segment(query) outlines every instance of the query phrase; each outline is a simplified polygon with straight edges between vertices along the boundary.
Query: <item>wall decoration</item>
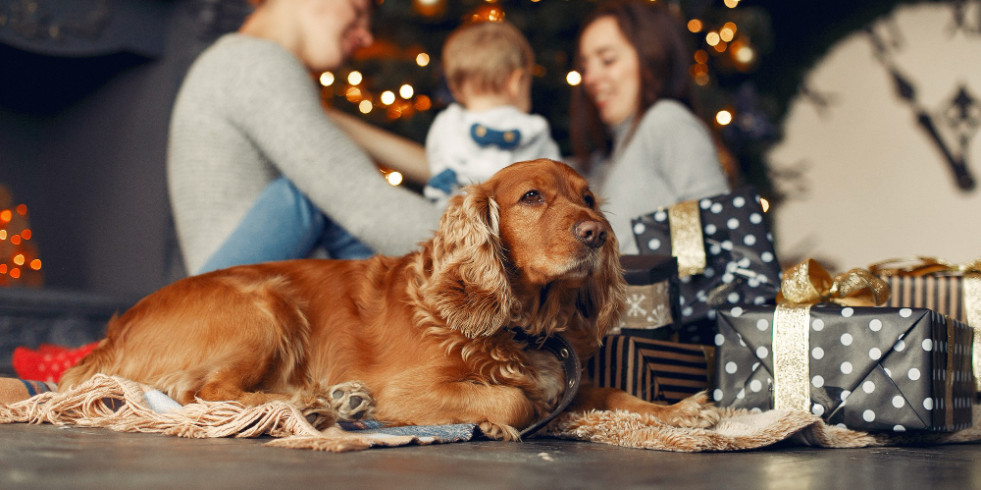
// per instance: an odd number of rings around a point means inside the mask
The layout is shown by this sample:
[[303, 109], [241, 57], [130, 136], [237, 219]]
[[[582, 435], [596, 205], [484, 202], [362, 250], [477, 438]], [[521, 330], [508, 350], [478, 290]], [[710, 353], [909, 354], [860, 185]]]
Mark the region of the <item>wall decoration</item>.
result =
[[791, 102], [783, 123], [783, 139], [766, 154], [773, 184], [782, 197], [772, 216], [778, 256], [789, 263], [808, 256], [819, 256], [833, 268], [842, 270], [897, 256], [924, 255], [939, 256], [956, 261], [969, 261], [981, 254], [981, 230], [968, 224], [981, 208], [981, 196], [975, 181], [981, 170], [981, 145], [971, 143], [981, 121], [981, 66], [974, 62], [981, 47], [981, 1], [905, 3], [837, 42], [807, 74], [802, 83], [804, 90]]

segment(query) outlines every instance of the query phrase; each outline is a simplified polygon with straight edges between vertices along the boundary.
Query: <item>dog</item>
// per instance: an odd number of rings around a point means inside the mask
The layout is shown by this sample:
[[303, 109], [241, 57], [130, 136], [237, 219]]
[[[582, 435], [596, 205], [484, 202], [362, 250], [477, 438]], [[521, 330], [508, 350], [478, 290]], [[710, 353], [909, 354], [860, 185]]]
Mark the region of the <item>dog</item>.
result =
[[[232, 400], [251, 406], [278, 399], [292, 402], [321, 428], [338, 420], [370, 417], [391, 425], [476, 424], [493, 439], [516, 440], [521, 430], [547, 415], [563, 394], [567, 382], [558, 357], [534, 348], [532, 338], [563, 335], [583, 362], [599, 347], [603, 335], [619, 321], [626, 289], [616, 239], [585, 179], [565, 164], [545, 159], [515, 163], [452, 199], [432, 239], [403, 257], [376, 256], [365, 260], [304, 259], [240, 266], [184, 278], [150, 295], [108, 323], [106, 338], [77, 365], [64, 373], [60, 387], [63, 391], [99, 373], [116, 375], [153, 386], [180, 402]], [[714, 422], [703, 395], [671, 406], [648, 403], [622, 391], [583, 384], [570, 409], [621, 409], [648, 414], [673, 425], [708, 426]]]

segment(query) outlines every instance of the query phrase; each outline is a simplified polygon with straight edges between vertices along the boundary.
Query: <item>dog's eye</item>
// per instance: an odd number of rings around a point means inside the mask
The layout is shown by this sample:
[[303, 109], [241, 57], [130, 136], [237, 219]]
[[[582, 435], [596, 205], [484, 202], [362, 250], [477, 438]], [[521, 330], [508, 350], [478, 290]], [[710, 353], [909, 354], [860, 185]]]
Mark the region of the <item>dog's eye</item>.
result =
[[595, 198], [591, 194], [588, 194], [584, 195], [584, 201], [587, 206], [587, 207], [592, 208], [591, 209], [595, 207]]
[[543, 202], [543, 198], [541, 194], [538, 190], [530, 190], [523, 195], [520, 202], [527, 203], [539, 203]]

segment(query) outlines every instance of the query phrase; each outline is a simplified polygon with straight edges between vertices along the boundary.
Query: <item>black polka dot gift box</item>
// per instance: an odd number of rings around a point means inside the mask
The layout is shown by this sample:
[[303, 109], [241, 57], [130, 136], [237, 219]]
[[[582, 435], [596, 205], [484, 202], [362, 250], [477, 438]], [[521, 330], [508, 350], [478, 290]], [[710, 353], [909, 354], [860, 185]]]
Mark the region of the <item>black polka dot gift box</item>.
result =
[[788, 408], [807, 411], [820, 416], [829, 423], [860, 430], [898, 432], [915, 430], [954, 431], [971, 426], [974, 390], [971, 366], [973, 330], [963, 323], [922, 308], [860, 307], [819, 304], [812, 306], [738, 306], [719, 311], [716, 339], [715, 387], [711, 396], [719, 406], [763, 410]]
[[679, 341], [710, 344], [714, 330], [716, 309], [723, 306], [772, 304], [779, 290], [780, 268], [757, 193], [749, 186], [731, 193], [677, 204], [632, 220], [634, 236], [641, 254], [669, 254], [677, 257], [679, 265], [679, 295], [681, 326]]

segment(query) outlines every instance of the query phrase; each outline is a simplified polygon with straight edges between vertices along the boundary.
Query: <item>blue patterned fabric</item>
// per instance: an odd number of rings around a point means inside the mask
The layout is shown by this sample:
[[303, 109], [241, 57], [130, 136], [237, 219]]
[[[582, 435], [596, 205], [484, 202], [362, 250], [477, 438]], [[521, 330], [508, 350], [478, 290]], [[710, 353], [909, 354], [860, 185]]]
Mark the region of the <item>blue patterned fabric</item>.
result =
[[412, 436], [420, 438], [432, 438], [436, 442], [444, 443], [469, 441], [479, 434], [479, 430], [476, 424], [458, 424], [415, 426], [401, 426], [387, 427], [376, 421], [359, 421], [355, 422], [341, 422], [337, 425], [347, 431], [358, 431], [366, 433], [383, 434], [397, 436]]

